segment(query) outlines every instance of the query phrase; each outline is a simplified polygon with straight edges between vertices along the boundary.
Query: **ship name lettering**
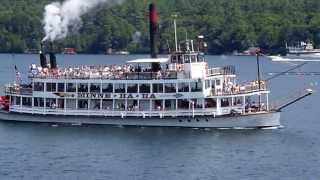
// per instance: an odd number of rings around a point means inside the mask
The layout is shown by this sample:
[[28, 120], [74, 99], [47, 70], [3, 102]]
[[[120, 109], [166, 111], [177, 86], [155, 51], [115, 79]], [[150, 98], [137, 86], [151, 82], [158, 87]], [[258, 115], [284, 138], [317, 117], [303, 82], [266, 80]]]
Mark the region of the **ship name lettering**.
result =
[[142, 98], [144, 99], [148, 99], [149, 97], [149, 95], [147, 94], [142, 94]]
[[[78, 93], [78, 98], [95, 99], [109, 99], [111, 98], [111, 94], [107, 93]], [[134, 99], [136, 97], [138, 98], [139, 97], [142, 99], [155, 99], [156, 97], [156, 95], [154, 94], [141, 94], [137, 96], [133, 95], [135, 94], [128, 94], [122, 93], [124, 94], [119, 94], [116, 96], [120, 99]]]
[[79, 93], [78, 96], [78, 98], [82, 98], [93, 99], [106, 99], [111, 98], [111, 95], [110, 94], [96, 93]]

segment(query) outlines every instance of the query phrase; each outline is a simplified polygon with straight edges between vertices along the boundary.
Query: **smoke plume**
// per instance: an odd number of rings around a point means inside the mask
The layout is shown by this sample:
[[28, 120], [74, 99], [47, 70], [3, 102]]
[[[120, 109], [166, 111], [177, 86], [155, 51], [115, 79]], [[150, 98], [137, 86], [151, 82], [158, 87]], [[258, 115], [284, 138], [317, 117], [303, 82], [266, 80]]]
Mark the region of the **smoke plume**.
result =
[[65, 38], [68, 34], [70, 32], [78, 30], [82, 26], [82, 21], [81, 16], [87, 13], [99, 5], [105, 4], [112, 5], [119, 4], [124, 0], [66, 0], [63, 2], [54, 2], [45, 6], [44, 18], [43, 20], [45, 36], [42, 41], [48, 41], [46, 40], [53, 41], [59, 39]]

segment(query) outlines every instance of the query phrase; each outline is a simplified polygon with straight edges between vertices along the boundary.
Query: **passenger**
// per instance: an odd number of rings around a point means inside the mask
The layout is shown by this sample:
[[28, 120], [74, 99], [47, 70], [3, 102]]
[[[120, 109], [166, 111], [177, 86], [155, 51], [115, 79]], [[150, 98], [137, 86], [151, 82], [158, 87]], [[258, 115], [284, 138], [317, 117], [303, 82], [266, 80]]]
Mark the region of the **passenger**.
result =
[[158, 71], [157, 74], [157, 79], [161, 79], [161, 75], [162, 77], [161, 72], [162, 71]]

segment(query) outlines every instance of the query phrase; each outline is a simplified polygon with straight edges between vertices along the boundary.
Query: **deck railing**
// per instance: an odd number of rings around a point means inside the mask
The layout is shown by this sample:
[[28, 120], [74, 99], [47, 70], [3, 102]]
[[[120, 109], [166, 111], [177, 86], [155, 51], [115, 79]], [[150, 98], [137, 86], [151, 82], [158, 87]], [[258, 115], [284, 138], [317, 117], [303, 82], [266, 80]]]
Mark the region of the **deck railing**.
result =
[[24, 95], [32, 95], [32, 88], [15, 87], [8, 86], [10, 87], [6, 87], [5, 89], [5, 93], [8, 94]]
[[209, 68], [207, 74], [208, 76], [223, 75], [231, 75], [235, 74], [235, 67], [233, 66], [224, 66], [226, 67], [221, 67]]
[[100, 79], [121, 80], [143, 80], [164, 79], [177, 79], [177, 72], [175, 71], [160, 71], [158, 72], [121, 72], [103, 73], [101, 72], [84, 74], [84, 73], [79, 74], [75, 73], [60, 74], [29, 74], [29, 78], [51, 79]]
[[36, 114], [40, 114], [63, 115], [78, 115], [101, 116], [107, 116], [130, 117], [165, 117], [188, 116], [199, 116], [210, 115], [215, 116], [217, 113], [217, 109], [213, 108], [200, 109], [188, 110], [189, 109], [183, 110], [170, 110], [148, 111], [117, 111], [103, 110], [105, 109], [99, 110], [81, 110], [71, 109], [49, 108], [39, 107], [21, 106], [11, 106], [10, 111], [22, 113]]
[[267, 90], [266, 82], [264, 81], [260, 81], [260, 87], [259, 85], [259, 81], [251, 81], [253, 82], [248, 82], [244, 84], [238, 85], [234, 85], [230, 87], [224, 87], [221, 91], [217, 91], [214, 89], [211, 94], [215, 96], [220, 95], [234, 95], [248, 93], [252, 92], [265, 91]]
[[[196, 109], [192, 110], [187, 109], [183, 110], [182, 109], [176, 110], [169, 110], [139, 111], [115, 111], [103, 109], [99, 110], [84, 110], [53, 108], [36, 107], [26, 106], [18, 106], [12, 105], [10, 107], [10, 111], [15, 112], [32, 114], [57, 115], [75, 115], [98, 116], [105, 116], [128, 117], [143, 117], [141, 118], [150, 117], [183, 117], [206, 116], [217, 116], [217, 109], [215, 108]], [[229, 114], [231, 111], [231, 109], [236, 110], [239, 112], [244, 112], [243, 106], [236, 105], [231, 107], [221, 107], [220, 111], [224, 114]]]

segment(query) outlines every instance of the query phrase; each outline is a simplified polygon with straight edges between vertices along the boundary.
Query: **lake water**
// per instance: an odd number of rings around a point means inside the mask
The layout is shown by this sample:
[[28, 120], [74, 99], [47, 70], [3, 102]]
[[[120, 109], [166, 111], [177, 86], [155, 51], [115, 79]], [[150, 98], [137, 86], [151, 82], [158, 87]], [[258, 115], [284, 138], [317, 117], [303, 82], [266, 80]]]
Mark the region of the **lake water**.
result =
[[[54, 127], [48, 124], [0, 122], [0, 179], [47, 179], [86, 180], [93, 179], [138, 180], [142, 179], [151, 180], [171, 180], [184, 179], [189, 180], [206, 179], [210, 180], [239, 179], [286, 179], [290, 180], [301, 179], [320, 179], [320, 114], [319, 107], [320, 97], [317, 92], [310, 97], [285, 109], [281, 118], [283, 129], [263, 130], [215, 130], [172, 128], [151, 128], [96, 126], [60, 126]], [[269, 87], [272, 92], [269, 100], [277, 101], [295, 94], [301, 90], [312, 87], [315, 91], [319, 91], [318, 83], [320, 76], [282, 76], [270, 82]], [[30, 63], [38, 63], [38, 57], [34, 55], [0, 55], [0, 85], [4, 84], [14, 80], [15, 76], [14, 66], [15, 64], [24, 76]], [[213, 65], [235, 65], [241, 82], [256, 79], [256, 62], [254, 57], [207, 56], [209, 63]], [[72, 56], [58, 55], [58, 61], [59, 65], [78, 64], [114, 64], [146, 56], [122, 56], [80, 55]], [[264, 78], [269, 77], [267, 72], [277, 72], [292, 68], [292, 63], [279, 63], [271, 62], [266, 59], [261, 59], [261, 65]], [[296, 71], [320, 72], [320, 63], [309, 63]]]

